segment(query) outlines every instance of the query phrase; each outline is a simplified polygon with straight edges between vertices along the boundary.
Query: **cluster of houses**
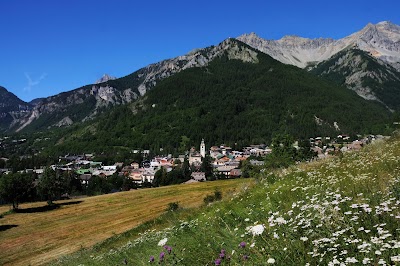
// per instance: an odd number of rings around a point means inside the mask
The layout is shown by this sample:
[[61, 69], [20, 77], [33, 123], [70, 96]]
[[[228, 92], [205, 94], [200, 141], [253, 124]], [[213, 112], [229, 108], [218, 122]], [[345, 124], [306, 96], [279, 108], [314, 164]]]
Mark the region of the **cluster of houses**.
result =
[[[191, 175], [192, 179], [187, 183], [203, 181], [207, 180], [204, 172], [199, 171], [202, 161], [206, 154], [210, 156], [213, 169], [215, 174], [224, 176], [227, 178], [236, 178], [241, 176], [240, 162], [246, 160], [251, 156], [261, 156], [269, 154], [272, 150], [265, 145], [253, 145], [245, 148], [241, 151], [237, 151], [225, 145], [213, 146], [207, 152], [204, 140], [202, 140], [199, 152], [193, 147], [187, 155], [179, 155], [176, 159], [170, 155], [164, 157], [158, 156], [144, 161], [140, 164], [137, 162], [133, 162], [128, 165], [121, 163], [116, 163], [113, 165], [104, 165], [100, 162], [93, 161], [93, 154], [86, 154], [78, 156], [62, 156], [59, 160], [67, 163], [52, 166], [53, 169], [58, 169], [64, 171], [73, 171], [77, 173], [80, 180], [83, 185], [87, 185], [93, 176], [100, 176], [105, 178], [115, 174], [126, 176], [139, 185], [147, 182], [152, 184], [156, 172], [161, 168], [165, 168], [167, 172], [171, 171], [178, 163], [183, 163], [186, 158], [194, 170]], [[32, 169], [28, 171], [31, 171], [39, 174], [43, 173], [43, 169]], [[249, 162], [256, 165], [263, 162], [252, 160]]]
[[318, 159], [322, 159], [340, 153], [351, 151], [356, 151], [360, 150], [364, 146], [373, 142], [377, 140], [386, 138], [388, 138], [382, 135], [369, 135], [364, 137], [360, 136], [355, 140], [351, 140], [349, 135], [338, 135], [336, 139], [333, 139], [329, 137], [322, 137], [310, 138], [311, 149], [316, 153]]
[[[88, 185], [92, 176], [99, 176], [107, 178], [109, 176], [116, 174], [122, 175], [127, 177], [137, 184], [152, 183], [156, 172], [161, 168], [165, 168], [167, 172], [171, 171], [178, 163], [183, 163], [186, 158], [193, 169], [198, 169], [193, 171], [191, 175], [192, 179], [187, 182], [193, 182], [206, 181], [206, 177], [204, 172], [199, 171], [203, 159], [206, 155], [206, 149], [204, 140], [202, 140], [199, 152], [193, 147], [187, 155], [179, 155], [176, 159], [170, 155], [165, 157], [157, 156], [151, 159], [143, 161], [140, 165], [138, 162], [133, 162], [128, 165], [121, 163], [117, 163], [113, 165], [104, 165], [100, 162], [92, 161], [93, 154], [87, 154], [79, 156], [64, 156], [59, 159], [68, 163], [52, 166], [53, 168], [65, 171], [75, 171], [78, 175], [83, 185]], [[252, 155], [257, 156], [266, 155], [272, 151], [264, 145], [254, 145], [246, 148], [241, 151], [236, 151], [225, 145], [213, 146], [209, 149], [208, 154], [211, 159], [211, 164], [216, 174], [223, 175], [227, 178], [236, 178], [241, 176], [240, 162], [247, 159]], [[258, 161], [254, 160], [252, 163], [257, 164]]]
[[[78, 156], [66, 156], [60, 157], [60, 161], [66, 162], [58, 165], [53, 165], [52, 168], [64, 171], [71, 171], [77, 173], [80, 180], [83, 185], [87, 185], [93, 176], [100, 176], [106, 178], [115, 174], [126, 176], [139, 185], [146, 183], [152, 183], [156, 172], [161, 168], [165, 168], [167, 172], [171, 171], [177, 163], [183, 163], [186, 158], [194, 170], [188, 183], [195, 182], [206, 181], [205, 173], [199, 170], [203, 159], [208, 154], [211, 159], [211, 164], [216, 175], [222, 175], [228, 178], [236, 178], [241, 176], [240, 162], [246, 160], [250, 157], [260, 157], [265, 156], [271, 153], [272, 149], [263, 144], [259, 145], [253, 145], [244, 148], [240, 151], [235, 150], [225, 145], [213, 146], [207, 150], [203, 139], [198, 152], [194, 147], [185, 155], [180, 155], [175, 159], [171, 155], [164, 157], [158, 156], [144, 161], [140, 164], [137, 162], [133, 162], [128, 165], [121, 163], [116, 163], [113, 165], [105, 165], [101, 162], [93, 161], [93, 154], [86, 154]], [[340, 135], [334, 139], [327, 137], [320, 137], [310, 138], [311, 149], [317, 154], [317, 158], [325, 158], [333, 155], [339, 152], [343, 152], [361, 149], [364, 145], [385, 137], [371, 135], [358, 140], [350, 141], [350, 137], [345, 135]], [[249, 162], [253, 165], [263, 165], [265, 161], [259, 161], [252, 158]], [[37, 173], [39, 175], [43, 173], [43, 169], [29, 169], [25, 171]], [[294, 143], [294, 147], [297, 147], [297, 143]], [[149, 154], [144, 154], [146, 158]]]

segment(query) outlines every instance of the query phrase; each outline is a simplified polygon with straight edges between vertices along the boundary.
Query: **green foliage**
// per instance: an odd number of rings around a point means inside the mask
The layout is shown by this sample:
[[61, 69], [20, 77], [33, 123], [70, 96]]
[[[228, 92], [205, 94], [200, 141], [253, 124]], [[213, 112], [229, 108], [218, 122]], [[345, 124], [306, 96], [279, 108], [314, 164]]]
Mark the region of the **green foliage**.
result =
[[205, 204], [207, 204], [211, 203], [215, 201], [219, 201], [222, 200], [222, 192], [219, 190], [214, 191], [214, 194], [210, 195], [207, 195], [203, 200]]
[[200, 169], [200, 171], [204, 172], [207, 180], [213, 180], [215, 179], [213, 169], [213, 167], [211, 163], [211, 158], [207, 153], [206, 156], [203, 158], [202, 163]]
[[178, 202], [172, 202], [168, 204], [167, 211], [171, 212], [176, 211], [180, 208], [180, 207]]
[[153, 185], [156, 186], [163, 186], [183, 183], [191, 179], [191, 172], [189, 164], [187, 159], [185, 159], [184, 164], [175, 166], [172, 170], [167, 173], [166, 169], [163, 167], [156, 172], [153, 181]]
[[49, 167], [46, 167], [43, 174], [39, 180], [37, 187], [38, 193], [43, 199], [46, 199], [49, 205], [52, 205], [54, 200], [59, 199], [63, 193], [67, 192], [67, 187], [68, 181], [64, 178], [68, 177], [57, 171], [55, 171]]
[[310, 160], [317, 155], [312, 151], [310, 151], [311, 146], [308, 140], [299, 140], [299, 148], [297, 149], [293, 146], [294, 142], [294, 138], [292, 136], [285, 134], [287, 135], [278, 135], [273, 138], [271, 146], [273, 146], [272, 153], [266, 156], [265, 162], [266, 162], [265, 166], [272, 169], [279, 168], [285, 168], [294, 163], [299, 161], [303, 161]]
[[0, 176], [0, 198], [7, 202], [12, 203], [13, 209], [17, 209], [19, 203], [26, 199], [33, 189], [33, 179], [30, 174], [12, 173], [11, 174], [5, 175]]

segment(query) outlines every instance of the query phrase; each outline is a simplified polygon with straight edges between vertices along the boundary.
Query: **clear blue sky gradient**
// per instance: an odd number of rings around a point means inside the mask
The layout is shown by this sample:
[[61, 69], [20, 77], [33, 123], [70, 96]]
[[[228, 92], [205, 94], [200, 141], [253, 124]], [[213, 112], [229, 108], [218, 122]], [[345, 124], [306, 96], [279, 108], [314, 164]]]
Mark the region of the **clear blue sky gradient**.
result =
[[215, 45], [229, 37], [236, 37], [244, 33], [256, 32], [260, 36], [267, 39], [279, 39], [285, 35], [296, 35], [312, 38], [324, 37], [341, 38], [361, 29], [369, 22], [374, 23], [387, 20], [400, 25], [400, 0], [372, 1], [368, 0], [302, 1], [259, 1], [255, 0], [239, 1], [232, 0], [174, 1], [145, 1], [123, 0], [108, 1], [98, 0], [0, 0], [0, 84], [25, 101], [29, 101], [35, 98], [45, 97], [93, 83], [105, 73], [118, 77], [127, 75], [149, 64], [184, 54], [194, 49]]

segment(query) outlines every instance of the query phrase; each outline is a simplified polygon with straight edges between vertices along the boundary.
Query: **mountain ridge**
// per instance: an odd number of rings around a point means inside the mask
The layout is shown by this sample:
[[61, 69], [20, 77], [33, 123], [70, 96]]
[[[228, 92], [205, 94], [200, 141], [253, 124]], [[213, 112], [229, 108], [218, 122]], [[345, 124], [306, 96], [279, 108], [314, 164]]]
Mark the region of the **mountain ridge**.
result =
[[300, 37], [292, 35], [287, 35], [278, 40], [269, 40], [261, 38], [254, 33], [240, 35], [237, 39], [246, 43], [252, 47], [257, 49], [270, 55], [277, 60], [287, 64], [295, 65], [301, 68], [304, 68], [316, 62], [320, 62], [328, 59], [335, 54], [349, 47], [357, 47], [362, 50], [369, 52], [374, 56], [390, 64], [398, 70], [400, 70], [400, 26], [394, 24], [388, 21], [383, 21], [376, 24], [369, 23], [361, 30], [343, 38], [336, 40], [329, 38], [320, 38], [312, 39]]

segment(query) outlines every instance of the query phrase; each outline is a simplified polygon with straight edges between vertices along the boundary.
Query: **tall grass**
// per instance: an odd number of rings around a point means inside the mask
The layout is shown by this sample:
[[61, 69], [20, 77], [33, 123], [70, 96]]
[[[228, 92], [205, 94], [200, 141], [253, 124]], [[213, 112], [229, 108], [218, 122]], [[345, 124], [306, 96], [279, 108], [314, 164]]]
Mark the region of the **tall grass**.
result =
[[257, 185], [233, 196], [228, 200], [211, 204], [190, 215], [183, 220], [176, 215], [171, 218], [169, 227], [158, 231], [147, 230], [137, 238], [132, 238], [122, 245], [109, 245], [110, 249], [101, 252], [89, 251], [59, 260], [57, 264], [74, 265], [115, 265], [125, 263], [129, 265], [268, 265], [399, 265], [400, 261], [400, 183], [400, 142], [397, 138], [389, 141], [376, 143], [359, 152], [349, 153], [343, 157], [289, 168], [271, 173], [264, 171], [259, 177]]

